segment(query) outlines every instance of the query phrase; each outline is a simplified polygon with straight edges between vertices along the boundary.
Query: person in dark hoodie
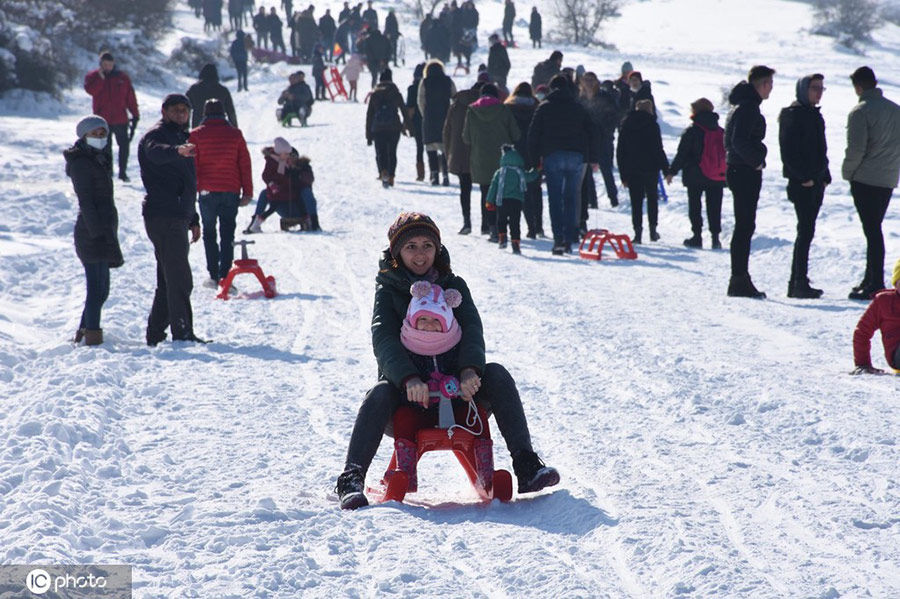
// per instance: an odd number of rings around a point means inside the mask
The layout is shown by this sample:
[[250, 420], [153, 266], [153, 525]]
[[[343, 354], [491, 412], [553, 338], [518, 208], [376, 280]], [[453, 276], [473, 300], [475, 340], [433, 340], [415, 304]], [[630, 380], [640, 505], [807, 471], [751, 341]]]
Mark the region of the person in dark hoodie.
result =
[[[693, 235], [682, 242], [688, 248], [702, 248], [702, 231], [703, 225], [701, 205], [701, 198], [705, 193], [708, 223], [713, 249], [720, 249], [721, 212], [725, 179], [725, 155], [722, 129], [718, 126], [719, 115], [714, 112], [714, 107], [711, 101], [705, 98], [700, 98], [691, 104], [693, 123], [682, 134], [676, 155], [666, 174], [666, 180], [670, 185], [674, 176], [681, 170], [683, 185], [687, 188], [689, 217]], [[705, 154], [711, 164], [700, 166]], [[705, 142], [708, 136], [712, 136], [710, 140], [711, 148], [705, 148]], [[715, 136], [719, 136], [719, 142], [714, 144]]]
[[248, 63], [249, 56], [245, 39], [246, 35], [242, 30], [237, 30], [235, 39], [230, 46], [230, 55], [234, 64], [237, 73], [238, 87], [237, 91], [247, 91]]
[[644, 99], [637, 102], [635, 109], [628, 114], [623, 121], [617, 148], [617, 156], [618, 168], [623, 184], [629, 191], [634, 232], [633, 242], [638, 245], [642, 242], [643, 201], [646, 196], [647, 210], [651, 241], [656, 241], [660, 239], [657, 229], [658, 219], [658, 193], [657, 182], [660, 171], [667, 171], [669, 165], [662, 143], [660, 129], [654, 114], [651, 101]]
[[492, 80], [500, 86], [506, 87], [507, 77], [511, 67], [509, 57], [506, 48], [496, 33], [489, 37], [490, 46], [487, 66], [487, 70]]
[[590, 164], [593, 170], [598, 170], [599, 141], [594, 134], [590, 117], [584, 107], [577, 102], [572, 84], [566, 76], [558, 74], [550, 82], [550, 90], [545, 101], [538, 106], [528, 130], [528, 155], [532, 161], [541, 163], [547, 184], [549, 209], [554, 241], [552, 253], [558, 255], [571, 252], [571, 245], [577, 242], [580, 210], [580, 191], [586, 163]]
[[537, 89], [539, 85], [547, 85], [552, 78], [560, 72], [563, 59], [563, 53], [555, 49], [548, 59], [539, 63], [534, 66], [531, 84], [533, 89]]
[[[469, 146], [463, 141], [462, 134], [464, 128], [468, 106], [477, 100], [480, 96], [481, 87], [488, 81], [488, 75], [484, 73], [478, 77], [474, 85], [469, 89], [458, 91], [452, 100], [442, 130], [442, 137], [444, 149], [446, 154], [449, 172], [458, 176], [459, 180], [461, 213], [463, 217], [463, 225], [458, 233], [464, 235], [470, 234], [472, 229], [471, 218], [471, 201], [472, 181]], [[485, 205], [481, 205], [482, 233], [489, 233], [488, 218]]]
[[418, 107], [418, 92], [424, 73], [425, 63], [418, 63], [414, 69], [414, 76], [413, 81], [407, 89], [406, 104], [406, 118], [411, 127], [411, 131], [416, 143], [416, 181], [423, 181], [425, 176], [424, 161], [424, 146], [422, 124], [423, 124], [422, 115]]
[[823, 201], [825, 188], [831, 181], [825, 133], [825, 124], [818, 105], [824, 92], [824, 76], [819, 73], [799, 78], [796, 87], [796, 100], [781, 111], [779, 118], [779, 139], [784, 177], [788, 179], [787, 195], [794, 207], [797, 217], [797, 231], [787, 295], [792, 298], [815, 299], [820, 298], [824, 291], [809, 286], [808, 265], [810, 247], [815, 231], [815, 223]]
[[541, 48], [542, 36], [542, 18], [536, 6], [534, 6], [530, 15], [529, 30], [529, 34], [532, 41], [533, 48]]
[[638, 101], [646, 99], [650, 101], [653, 109], [653, 114], [657, 115], [656, 105], [651, 90], [651, 85], [650, 81], [643, 81], [642, 74], [638, 71], [632, 71], [628, 76], [628, 82], [630, 93], [628, 110], [633, 111]]
[[173, 341], [205, 342], [194, 335], [190, 297], [193, 286], [189, 255], [188, 231], [191, 244], [199, 240], [201, 233], [199, 217], [196, 210], [196, 174], [194, 161], [195, 147], [189, 143], [188, 125], [191, 107], [190, 99], [180, 94], [169, 94], [162, 103], [162, 119], [146, 132], [139, 142], [138, 153], [142, 181], [146, 191], [142, 212], [147, 233], [153, 245], [157, 264], [157, 284], [146, 332], [146, 341], [149, 346], [154, 346], [166, 339], [166, 327], [171, 328]]
[[402, 130], [408, 129], [404, 112], [404, 100], [396, 85], [392, 81], [392, 71], [386, 67], [380, 75], [379, 80], [369, 99], [366, 117], [366, 139], [368, 145], [375, 145], [376, 161], [383, 187], [393, 187], [397, 163], [397, 148]]
[[110, 285], [110, 268], [120, 267], [124, 262], [118, 240], [118, 218], [114, 198], [111, 155], [107, 150], [109, 127], [103, 117], [92, 115], [82, 119], [76, 126], [77, 142], [64, 152], [67, 176], [71, 178], [78, 202], [78, 214], [74, 229], [75, 251], [84, 268], [87, 290], [84, 308], [74, 339], [75, 344], [83, 341], [87, 346], [100, 345], [103, 341], [103, 332], [100, 324], [102, 307], [108, 297]]
[[238, 125], [233, 102], [229, 90], [219, 82], [219, 77], [216, 65], [208, 63], [201, 68], [198, 77], [198, 81], [190, 86], [185, 94], [193, 106], [199, 107], [191, 114], [191, 129], [199, 126], [204, 117], [202, 109], [208, 99], [215, 99], [220, 101], [231, 124], [237, 128]]
[[449, 186], [448, 168], [442, 133], [451, 99], [457, 90], [451, 78], [445, 74], [443, 63], [433, 59], [426, 64], [422, 81], [418, 89], [417, 102], [419, 110], [422, 115], [423, 141], [427, 153], [430, 175], [430, 181], [433, 186], [441, 183], [440, 177], [443, 173], [443, 185]]
[[766, 121], [760, 110], [760, 104], [769, 97], [773, 87], [774, 70], [764, 65], [757, 65], [750, 69], [747, 80], [736, 84], [729, 96], [729, 101], [734, 107], [726, 119], [725, 136], [726, 159], [728, 167], [726, 178], [727, 184], [733, 195], [735, 225], [731, 243], [731, 274], [727, 294], [733, 297], [747, 297], [764, 300], [766, 295], [755, 287], [749, 273], [749, 258], [752, 238], [755, 228], [755, 220], [767, 150], [763, 141], [766, 131]]
[[315, 100], [327, 100], [326, 90], [326, 86], [324, 77], [326, 69], [324, 58], [325, 52], [321, 44], [316, 44], [313, 50], [312, 61], [312, 73], [315, 83]]
[[[538, 102], [529, 83], [522, 80], [515, 88], [513, 92], [504, 102], [510, 109], [523, 136], [514, 146], [525, 162], [525, 168], [537, 168], [537, 162], [530, 157], [528, 151], [528, 131], [533, 116], [538, 106]], [[544, 237], [542, 222], [543, 197], [540, 178], [527, 182], [522, 210], [524, 214], [527, 228], [526, 237], [534, 240], [537, 236]]]

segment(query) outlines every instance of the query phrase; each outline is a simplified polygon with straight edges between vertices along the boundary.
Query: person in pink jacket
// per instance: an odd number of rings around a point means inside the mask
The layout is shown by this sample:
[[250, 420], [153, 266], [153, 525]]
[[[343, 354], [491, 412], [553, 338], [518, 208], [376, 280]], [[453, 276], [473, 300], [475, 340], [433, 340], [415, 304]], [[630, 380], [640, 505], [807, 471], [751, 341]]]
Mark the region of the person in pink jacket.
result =
[[891, 282], [894, 289], [887, 289], [876, 293], [871, 303], [860, 319], [853, 334], [854, 361], [856, 367], [851, 374], [880, 374], [885, 371], [873, 367], [870, 354], [870, 344], [875, 331], [880, 328], [886, 361], [894, 369], [900, 372], [900, 259], [894, 266]]
[[[139, 118], [139, 112], [135, 92], [128, 75], [116, 68], [113, 55], [105, 50], [100, 56], [100, 67], [89, 72], [84, 78], [84, 89], [92, 98], [93, 113], [104, 118], [109, 125], [108, 146], [111, 151], [113, 135], [119, 148], [118, 162], [119, 170], [118, 176], [120, 180], [128, 182], [127, 163], [129, 155], [129, 146]], [[131, 124], [129, 131], [129, 120]]]

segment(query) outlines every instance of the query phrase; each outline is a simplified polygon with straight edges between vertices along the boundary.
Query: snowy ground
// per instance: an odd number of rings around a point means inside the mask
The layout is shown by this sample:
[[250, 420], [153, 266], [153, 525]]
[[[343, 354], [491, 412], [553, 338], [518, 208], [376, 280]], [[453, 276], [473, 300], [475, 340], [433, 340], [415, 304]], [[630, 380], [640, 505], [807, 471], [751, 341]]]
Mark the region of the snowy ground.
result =
[[[826, 38], [810, 36], [809, 5], [778, 0], [675, 0], [629, 4], [607, 34], [618, 51], [566, 51], [565, 61], [611, 77], [627, 58], [653, 82], [671, 158], [694, 98], [704, 95], [716, 101], [756, 62], [778, 69], [773, 98], [764, 104], [770, 151], [750, 269], [768, 301], [728, 299], [728, 251], [687, 251], [680, 242], [689, 232], [684, 189], [675, 184], [660, 217], [661, 242], [642, 246], [636, 263], [551, 257], [549, 241], [525, 242], [521, 258], [497, 250], [478, 235], [460, 238], [456, 190], [414, 183], [414, 143], [402, 140], [397, 187], [387, 192], [376, 183], [373, 152], [364, 144], [363, 105], [318, 103], [308, 129], [283, 130], [274, 122], [274, 101], [291, 69], [284, 65], [251, 71], [250, 92], [234, 95], [259, 184], [262, 146], [283, 134], [313, 161], [323, 234], [280, 233], [271, 220], [250, 251], [278, 281], [279, 297], [263, 300], [249, 277], [236, 282], [245, 297], [224, 303], [199, 284], [205, 277], [202, 245], [193, 246], [195, 328], [213, 344], [144, 346], [144, 326], [154, 286], [154, 263], [139, 213], [142, 191], [133, 147], [130, 185], [116, 184], [126, 265], [115, 272], [103, 319], [106, 344], [93, 350], [69, 344], [83, 303], [83, 275], [70, 240], [77, 205], [59, 153], [73, 141], [74, 123], [91, 108], [89, 97], [74, 87], [64, 104], [3, 100], [0, 111], [0, 384], [0, 563], [126, 563], [134, 566], [137, 597], [361, 597], [376, 596], [551, 597], [895, 597], [900, 595], [898, 377], [850, 377], [852, 330], [865, 305], [844, 299], [864, 270], [865, 244], [846, 184], [839, 176], [846, 113], [855, 101], [846, 76], [862, 63], [873, 66], [888, 97], [900, 99], [900, 29], [883, 28], [864, 57], [837, 48]], [[484, 319], [489, 358], [507, 365], [519, 383], [537, 450], [564, 478], [554, 491], [504, 504], [480, 505], [451, 456], [430, 454], [423, 462], [420, 489], [409, 501], [342, 514], [332, 493], [358, 404], [376, 375], [369, 334], [374, 274], [387, 227], [401, 209], [422, 209], [437, 218], [457, 272], [466, 278]], [[792, 100], [795, 78], [814, 70], [826, 74], [825, 115], [835, 182], [828, 190], [811, 256], [811, 278], [826, 294], [819, 302], [785, 298], [795, 219], [785, 195], [777, 147], [777, 113]], [[143, 130], [152, 123], [165, 92], [185, 89], [192, 79], [184, 75], [169, 89], [138, 88]], [[628, 203], [611, 210], [602, 194], [590, 224], [630, 233]], [[512, 50], [513, 82], [530, 77], [532, 65], [553, 50], [549, 42], [542, 51]], [[893, 207], [884, 223], [889, 265], [900, 256], [900, 217]], [[482, 41], [500, 19], [502, 3], [481, 1]], [[203, 36], [200, 23], [185, 11], [178, 16], [179, 35]], [[376, 480], [390, 456], [386, 441], [368, 477]], [[395, 73], [401, 88], [409, 84], [414, 42], [405, 68]], [[247, 225], [253, 206], [240, 210], [239, 229]], [[726, 200], [725, 243], [734, 223]], [[510, 467], [501, 445], [495, 453], [500, 467]], [[876, 335], [874, 364], [885, 367]], [[527, 46], [525, 27], [515, 33]]]

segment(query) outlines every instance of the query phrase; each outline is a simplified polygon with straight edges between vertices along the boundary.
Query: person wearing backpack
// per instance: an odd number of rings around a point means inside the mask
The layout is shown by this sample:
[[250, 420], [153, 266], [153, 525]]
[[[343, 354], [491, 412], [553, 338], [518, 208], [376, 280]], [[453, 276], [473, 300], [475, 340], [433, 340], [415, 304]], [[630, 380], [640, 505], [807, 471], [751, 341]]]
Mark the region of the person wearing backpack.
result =
[[666, 182], [670, 184], [674, 176], [681, 170], [683, 185], [687, 188], [689, 217], [693, 235], [682, 242], [688, 248], [702, 248], [702, 234], [703, 223], [701, 205], [701, 198], [705, 194], [706, 198], [707, 218], [713, 249], [722, 249], [719, 237], [721, 230], [721, 212], [727, 167], [724, 143], [724, 131], [718, 124], [719, 116], [714, 110], [712, 102], [706, 98], [700, 98], [691, 104], [693, 123], [682, 134], [676, 155], [666, 174]]
[[382, 185], [386, 188], [393, 186], [397, 161], [397, 147], [401, 132], [407, 129], [404, 111], [404, 98], [392, 80], [392, 71], [386, 67], [379, 76], [379, 82], [370, 96], [366, 118], [366, 144], [375, 146], [377, 167]]
[[792, 298], [816, 299], [822, 296], [823, 290], [810, 287], [808, 276], [808, 263], [810, 246], [815, 232], [815, 222], [823, 201], [825, 187], [831, 182], [825, 134], [825, 124], [818, 105], [824, 92], [824, 75], [814, 74], [800, 78], [796, 86], [796, 100], [781, 111], [779, 118], [779, 138], [784, 177], [788, 179], [787, 195], [794, 207], [797, 217], [797, 234], [794, 246], [790, 280], [787, 295]]

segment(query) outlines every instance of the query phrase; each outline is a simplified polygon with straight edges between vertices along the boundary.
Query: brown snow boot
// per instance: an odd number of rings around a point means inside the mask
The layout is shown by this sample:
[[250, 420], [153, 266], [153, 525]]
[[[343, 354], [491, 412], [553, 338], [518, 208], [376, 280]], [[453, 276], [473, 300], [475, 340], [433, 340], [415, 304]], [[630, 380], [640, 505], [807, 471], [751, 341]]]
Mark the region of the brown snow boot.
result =
[[90, 346], [99, 345], [103, 343], [103, 333], [102, 329], [93, 330], [89, 329], [84, 329], [84, 341], [86, 346]]

